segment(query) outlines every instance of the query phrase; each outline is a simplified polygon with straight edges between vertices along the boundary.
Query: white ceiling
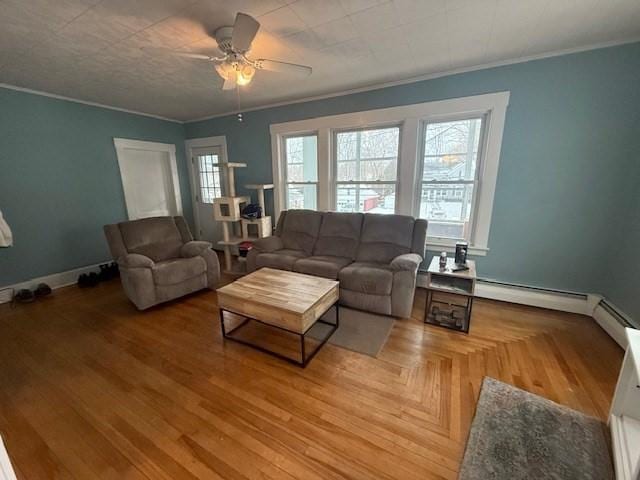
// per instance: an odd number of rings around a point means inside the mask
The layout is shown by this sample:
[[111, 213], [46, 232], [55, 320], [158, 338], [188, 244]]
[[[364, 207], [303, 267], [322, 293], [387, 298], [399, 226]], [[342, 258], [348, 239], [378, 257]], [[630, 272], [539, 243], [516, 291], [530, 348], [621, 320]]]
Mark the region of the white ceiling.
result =
[[232, 23], [238, 10], [255, 16], [263, 26], [250, 52], [253, 58], [263, 57], [311, 65], [315, 73], [303, 80], [276, 73], [258, 72], [252, 84], [240, 92], [241, 107], [247, 108], [479, 65], [609, 42], [623, 42], [640, 36], [640, 0], [195, 0], [0, 0], [0, 82], [50, 93], [180, 120], [190, 120], [238, 109], [235, 91], [221, 92], [220, 81], [209, 63], [141, 50], [145, 45], [214, 53], [216, 43], [206, 32]]

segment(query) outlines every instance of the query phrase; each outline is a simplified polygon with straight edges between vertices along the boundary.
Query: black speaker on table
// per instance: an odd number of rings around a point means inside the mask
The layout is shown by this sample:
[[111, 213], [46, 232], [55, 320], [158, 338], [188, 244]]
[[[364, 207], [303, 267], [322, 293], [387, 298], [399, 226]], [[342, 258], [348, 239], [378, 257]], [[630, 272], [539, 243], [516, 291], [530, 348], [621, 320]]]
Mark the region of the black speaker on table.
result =
[[465, 265], [467, 260], [468, 242], [457, 242], [455, 250], [455, 264], [460, 265]]

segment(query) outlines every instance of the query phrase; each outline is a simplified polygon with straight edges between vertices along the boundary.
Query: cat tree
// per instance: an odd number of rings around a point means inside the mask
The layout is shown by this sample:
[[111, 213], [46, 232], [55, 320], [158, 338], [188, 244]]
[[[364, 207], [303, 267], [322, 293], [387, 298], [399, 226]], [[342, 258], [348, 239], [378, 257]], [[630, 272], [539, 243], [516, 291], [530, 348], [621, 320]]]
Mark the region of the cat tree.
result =
[[[226, 180], [226, 196], [215, 198], [213, 204], [213, 215], [215, 220], [221, 222], [222, 226], [223, 239], [217, 243], [224, 248], [224, 259], [225, 273], [234, 274], [242, 274], [244, 269], [240, 267], [234, 270], [234, 256], [238, 256], [240, 262], [246, 260], [237, 252], [237, 247], [240, 243], [270, 236], [272, 229], [272, 223], [270, 215], [255, 219], [246, 219], [241, 217], [241, 210], [252, 201], [250, 196], [236, 196], [234, 169], [246, 167], [246, 163], [237, 163], [229, 162], [219, 164], [224, 169], [222, 178]], [[257, 191], [258, 201], [264, 215], [265, 210], [264, 191], [274, 187], [270, 184], [246, 184], [245, 188]]]

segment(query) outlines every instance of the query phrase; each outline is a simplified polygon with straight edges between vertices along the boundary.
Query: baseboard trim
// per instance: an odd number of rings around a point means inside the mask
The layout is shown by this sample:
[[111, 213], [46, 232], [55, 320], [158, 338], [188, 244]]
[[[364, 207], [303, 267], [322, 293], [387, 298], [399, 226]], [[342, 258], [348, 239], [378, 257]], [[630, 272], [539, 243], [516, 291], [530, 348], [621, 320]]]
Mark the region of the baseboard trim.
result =
[[[511, 284], [489, 280], [477, 279], [475, 295], [477, 297], [573, 313], [584, 315], [590, 317], [615, 341], [625, 350], [627, 345], [625, 331], [625, 327], [638, 328], [633, 320], [608, 300], [597, 294], [587, 294]], [[419, 272], [416, 285], [425, 289], [427, 280], [426, 273]]]
[[[477, 297], [543, 308], [586, 315], [591, 316], [595, 306], [591, 295], [547, 289], [487, 280], [477, 279], [475, 295]], [[427, 277], [425, 273], [419, 272], [416, 286], [426, 288]]]
[[594, 309], [593, 318], [624, 350], [627, 346], [627, 337], [625, 333], [625, 328], [637, 328], [632, 320], [618, 308], [606, 299], [602, 299]]
[[591, 316], [592, 312], [590, 309], [589, 295], [569, 292], [556, 291], [518, 285], [514, 285], [485, 281], [477, 281], [475, 295], [478, 297], [543, 308], [586, 315]]
[[12, 300], [11, 295], [11, 291], [17, 291], [21, 289], [35, 289], [39, 283], [46, 283], [53, 289], [55, 289], [75, 284], [79, 275], [99, 270], [99, 265], [111, 262], [107, 261], [62, 272], [44, 276], [11, 285], [0, 287], [0, 303], [6, 303]]

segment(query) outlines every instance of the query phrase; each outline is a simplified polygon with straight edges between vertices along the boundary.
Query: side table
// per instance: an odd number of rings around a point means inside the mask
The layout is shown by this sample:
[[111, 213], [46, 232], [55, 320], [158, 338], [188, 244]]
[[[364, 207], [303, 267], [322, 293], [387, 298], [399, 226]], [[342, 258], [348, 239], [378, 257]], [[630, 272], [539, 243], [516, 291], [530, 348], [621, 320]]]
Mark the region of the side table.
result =
[[476, 280], [476, 267], [474, 260], [467, 260], [468, 270], [452, 271], [455, 266], [454, 259], [448, 257], [446, 268], [440, 269], [439, 265], [439, 256], [433, 256], [427, 271], [427, 295], [424, 316], [424, 323], [468, 333], [470, 323]]

